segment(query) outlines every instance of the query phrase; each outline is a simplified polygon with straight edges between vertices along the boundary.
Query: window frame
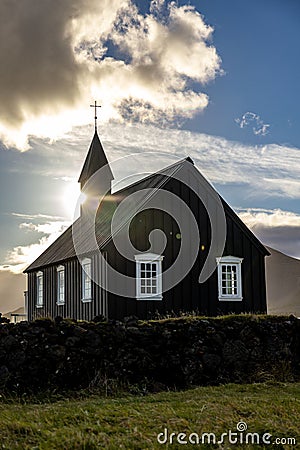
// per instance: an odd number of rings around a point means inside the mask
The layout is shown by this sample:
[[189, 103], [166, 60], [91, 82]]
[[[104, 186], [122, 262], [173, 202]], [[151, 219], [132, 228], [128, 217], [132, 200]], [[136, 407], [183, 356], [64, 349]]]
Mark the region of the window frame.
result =
[[[148, 253], [134, 255], [136, 263], [136, 300], [152, 300], [159, 301], [163, 299], [162, 292], [162, 261], [164, 256], [158, 254]], [[156, 293], [142, 292], [142, 288], [147, 289], [147, 288], [152, 289], [154, 288], [154, 279], [156, 282]], [[157, 274], [155, 276], [151, 276], [147, 277], [146, 274], [148, 272]], [[147, 267], [143, 268], [143, 264], [150, 264], [151, 266], [147, 271]], [[146, 284], [150, 280], [150, 283], [148, 287], [145, 283], [142, 287], [142, 280], [145, 280]], [[142, 278], [142, 272], [146, 272]], [[155, 265], [155, 269], [154, 271], [153, 265]]]
[[[241, 267], [243, 259], [238, 257], [232, 256], [226, 256], [222, 257], [216, 258], [218, 271], [218, 297], [219, 301], [243, 301], [242, 288], [242, 274]], [[221, 291], [223, 290], [222, 281], [224, 281], [222, 277], [223, 272], [222, 268], [227, 266], [236, 267], [236, 282], [234, 288], [236, 288], [237, 294], [225, 294]], [[229, 271], [224, 273], [230, 273]]]
[[44, 275], [42, 271], [38, 271], [36, 275], [36, 308], [43, 308], [44, 304]]
[[[56, 292], [57, 298], [56, 304], [60, 306], [61, 305], [65, 305], [65, 266], [61, 265], [57, 267], [57, 288]], [[61, 288], [60, 279], [62, 272], [63, 274], [63, 300], [61, 300]]]
[[[92, 259], [88, 257], [85, 257], [81, 262], [81, 300], [83, 303], [87, 303], [92, 301]], [[89, 290], [88, 290], [90, 295], [86, 296], [86, 285], [87, 281], [89, 285]], [[89, 266], [90, 268], [89, 273], [86, 271], [85, 266]]]

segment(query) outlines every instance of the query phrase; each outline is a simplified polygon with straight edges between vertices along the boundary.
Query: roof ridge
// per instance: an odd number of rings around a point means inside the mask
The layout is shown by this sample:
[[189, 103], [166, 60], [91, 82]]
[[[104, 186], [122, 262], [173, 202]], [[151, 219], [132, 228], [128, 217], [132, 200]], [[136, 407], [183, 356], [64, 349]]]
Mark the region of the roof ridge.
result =
[[[180, 165], [187, 161], [188, 162], [193, 164], [194, 166], [194, 162], [189, 156], [184, 158], [183, 158], [178, 161], [155, 172], [151, 173], [132, 183], [114, 191], [112, 195], [119, 193], [126, 189], [128, 189], [135, 185], [139, 183], [147, 180], [157, 175], [164, 175], [164, 171], [166, 171], [172, 169], [172, 168]], [[170, 177], [170, 174], [166, 176]]]

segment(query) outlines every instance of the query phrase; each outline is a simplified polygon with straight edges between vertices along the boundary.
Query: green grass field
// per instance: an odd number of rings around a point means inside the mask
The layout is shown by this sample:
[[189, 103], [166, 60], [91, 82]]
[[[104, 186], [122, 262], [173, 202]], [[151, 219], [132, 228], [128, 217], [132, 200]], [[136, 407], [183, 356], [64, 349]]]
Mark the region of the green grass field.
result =
[[[274, 448], [278, 449], [293, 448], [300, 448], [300, 383], [266, 383], [249, 385], [228, 385], [216, 387], [202, 387], [189, 391], [160, 393], [146, 396], [123, 396], [111, 398], [104, 398], [96, 395], [82, 396], [60, 400], [51, 400], [21, 402], [16, 400], [2, 398], [0, 405], [0, 421], [1, 433], [0, 448], [12, 450], [17, 449], [61, 450], [66, 449], [70, 450], [83, 449], [89, 450], [102, 448], [113, 449], [202, 448], [235, 449]], [[157, 435], [167, 428], [169, 433], [185, 433], [188, 437], [180, 436], [183, 441], [189, 438], [196, 443], [196, 437], [190, 433], [198, 433], [200, 440], [204, 432], [215, 433], [217, 440], [228, 430], [236, 431], [237, 423], [244, 421], [248, 428], [243, 434], [243, 440], [247, 432], [263, 434], [270, 433], [272, 437], [268, 439], [272, 442], [277, 438], [295, 438], [298, 444], [289, 445], [287, 440], [282, 443], [253, 445], [229, 444], [225, 436], [223, 444], [208, 444], [206, 440], [198, 445], [190, 443], [184, 445], [177, 443], [176, 438], [173, 444], [161, 444], [157, 443]]]

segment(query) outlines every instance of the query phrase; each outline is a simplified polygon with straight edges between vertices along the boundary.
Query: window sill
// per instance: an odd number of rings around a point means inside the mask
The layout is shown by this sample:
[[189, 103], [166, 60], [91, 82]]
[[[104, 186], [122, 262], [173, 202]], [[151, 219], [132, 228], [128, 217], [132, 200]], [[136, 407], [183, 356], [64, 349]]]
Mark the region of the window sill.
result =
[[92, 298], [85, 298], [87, 299], [83, 298], [80, 300], [84, 303], [88, 303], [92, 302]]
[[143, 300], [150, 301], [160, 301], [164, 298], [161, 296], [140, 296], [135, 298], [139, 301], [145, 301]]
[[219, 297], [219, 301], [242, 301], [243, 299], [243, 297]]
[[36, 305], [36, 308], [43, 308], [45, 306], [43, 305]]
[[65, 304], [65, 302], [56, 302], [56, 305], [59, 306], [64, 306]]

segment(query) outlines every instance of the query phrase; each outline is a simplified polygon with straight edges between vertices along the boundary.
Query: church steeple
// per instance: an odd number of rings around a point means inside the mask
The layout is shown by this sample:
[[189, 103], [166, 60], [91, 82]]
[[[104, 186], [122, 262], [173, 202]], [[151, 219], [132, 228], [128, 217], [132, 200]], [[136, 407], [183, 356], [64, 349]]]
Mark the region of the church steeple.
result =
[[86, 183], [90, 179], [92, 175], [100, 169], [105, 168], [101, 177], [105, 181], [109, 183], [109, 185], [103, 186], [103, 188], [109, 188], [110, 192], [110, 184], [114, 178], [104, 151], [98, 135], [97, 130], [95, 130], [95, 133], [91, 143], [78, 181], [81, 185], [81, 191]]
[[[114, 178], [104, 151], [98, 135], [97, 128], [97, 106], [96, 100], [94, 105], [89, 105], [95, 108], [95, 129], [94, 136], [90, 145], [80, 176], [78, 181], [81, 186], [82, 191], [87, 182], [97, 171], [101, 169], [99, 179], [93, 183], [94, 186], [93, 191], [93, 195], [99, 194], [99, 195], [107, 193], [108, 195], [111, 191], [111, 183]], [[97, 192], [95, 192], [95, 187], [97, 188]]]

